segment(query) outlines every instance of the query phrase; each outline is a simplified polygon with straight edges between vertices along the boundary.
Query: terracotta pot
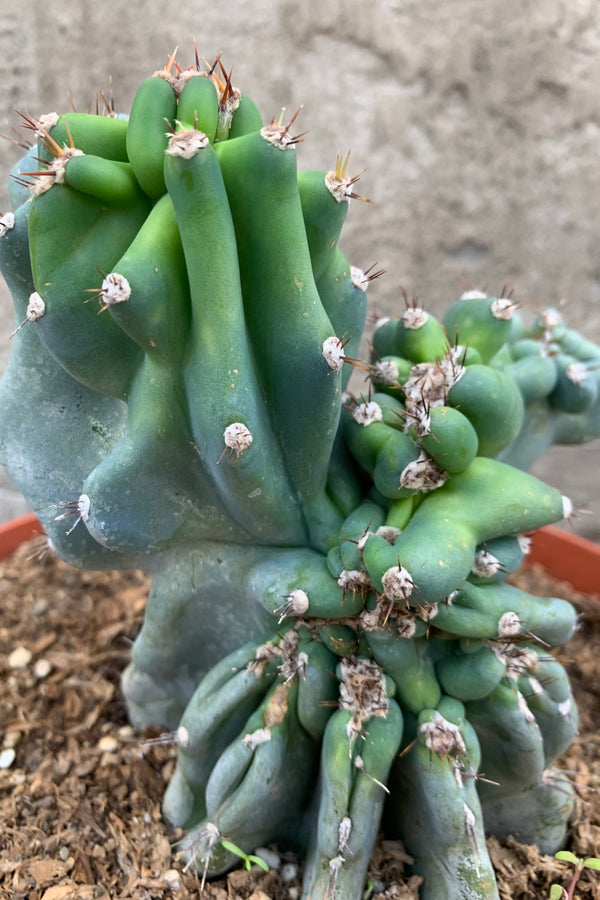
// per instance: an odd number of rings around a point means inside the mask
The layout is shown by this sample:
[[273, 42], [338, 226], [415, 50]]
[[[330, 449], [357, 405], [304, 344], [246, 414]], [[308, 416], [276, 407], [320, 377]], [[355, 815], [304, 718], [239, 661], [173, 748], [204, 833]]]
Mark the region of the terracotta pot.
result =
[[[600, 546], [582, 537], [554, 526], [547, 526], [534, 533], [528, 561], [538, 563], [551, 575], [557, 579], [569, 582], [577, 591], [588, 594], [600, 594]], [[43, 532], [43, 528], [34, 514], [30, 514], [0, 525], [0, 559], [6, 558], [22, 543]]]

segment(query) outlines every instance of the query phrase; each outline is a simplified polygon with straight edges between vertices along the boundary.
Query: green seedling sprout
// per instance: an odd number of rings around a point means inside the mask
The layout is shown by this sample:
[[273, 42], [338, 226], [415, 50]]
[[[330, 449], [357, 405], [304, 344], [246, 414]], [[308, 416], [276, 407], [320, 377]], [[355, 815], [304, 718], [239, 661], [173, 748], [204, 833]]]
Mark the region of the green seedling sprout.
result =
[[600, 859], [595, 857], [579, 858], [571, 852], [564, 850], [556, 853], [554, 858], [572, 864], [575, 868], [570, 885], [567, 889], [557, 884], [552, 884], [549, 896], [550, 900], [573, 900], [575, 888], [584, 869], [592, 869], [600, 872]]

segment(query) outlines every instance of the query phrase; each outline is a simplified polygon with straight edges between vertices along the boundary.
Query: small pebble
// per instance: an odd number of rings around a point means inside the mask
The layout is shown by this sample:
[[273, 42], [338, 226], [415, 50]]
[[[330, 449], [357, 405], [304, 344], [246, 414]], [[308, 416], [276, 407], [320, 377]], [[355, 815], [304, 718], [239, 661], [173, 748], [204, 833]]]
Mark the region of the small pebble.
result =
[[263, 859], [270, 869], [278, 869], [281, 864], [280, 856], [274, 851], [268, 848], [260, 847], [254, 851], [254, 855]]
[[294, 880], [298, 877], [299, 872], [298, 865], [291, 863], [286, 863], [281, 870], [281, 878], [284, 883], [290, 882]]
[[0, 752], [0, 769], [7, 769], [11, 767], [15, 760], [16, 756], [15, 750], [12, 748], [8, 748]]
[[41, 658], [36, 661], [33, 668], [33, 673], [35, 678], [39, 680], [46, 678], [50, 673], [52, 669], [51, 663], [45, 658]]
[[178, 871], [174, 869], [170, 869], [165, 872], [163, 877], [168, 887], [172, 890], [179, 890], [181, 886], [180, 876]]
[[18, 745], [22, 738], [22, 733], [19, 731], [10, 731], [5, 734], [3, 741], [3, 748], [13, 748]]
[[114, 736], [110, 735], [104, 735], [98, 742], [98, 749], [103, 752], [110, 753], [115, 752], [118, 748], [119, 745], [117, 740]]
[[288, 896], [289, 900], [298, 900], [300, 893], [299, 895], [299, 890], [296, 886], [292, 886], [288, 888]]
[[32, 609], [32, 614], [35, 616], [41, 616], [45, 614], [49, 608], [49, 604], [47, 599], [43, 597], [38, 597], [34, 603]]
[[31, 652], [25, 647], [21, 645], [13, 650], [8, 657], [8, 666], [12, 669], [23, 669], [28, 666], [32, 658]]
[[68, 847], [64, 846], [62, 846], [59, 850], [59, 856], [62, 861], [66, 861], [69, 857], [69, 851]]

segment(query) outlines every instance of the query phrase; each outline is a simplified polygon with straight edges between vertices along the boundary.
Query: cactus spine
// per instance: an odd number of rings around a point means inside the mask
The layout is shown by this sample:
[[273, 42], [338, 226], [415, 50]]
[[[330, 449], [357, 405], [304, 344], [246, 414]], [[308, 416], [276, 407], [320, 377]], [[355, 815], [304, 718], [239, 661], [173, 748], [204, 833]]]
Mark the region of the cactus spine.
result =
[[54, 551], [76, 566], [113, 568], [138, 566], [154, 575], [145, 620], [122, 683], [133, 725], [160, 724], [181, 736], [178, 764], [163, 803], [166, 820], [186, 830], [185, 853], [210, 877], [234, 862], [220, 841], [225, 837], [249, 853], [265, 841], [289, 842], [307, 853], [303, 898], [359, 899], [378, 827], [403, 838], [424, 881], [423, 897], [497, 898], [483, 834], [515, 831], [552, 853], [563, 840], [571, 803], [570, 791], [551, 766], [576, 734], [577, 716], [563, 670], [547, 658], [547, 649], [566, 642], [576, 625], [573, 608], [557, 598], [535, 598], [505, 583], [526, 552], [523, 534], [570, 514], [562, 494], [523, 471], [552, 441], [584, 441], [600, 435], [600, 350], [547, 310], [527, 329], [510, 298], [467, 294], [440, 321], [414, 304], [374, 329], [366, 394], [344, 393], [366, 319], [366, 287], [381, 273], [353, 268], [337, 245], [357, 178], [341, 156], [331, 172], [297, 172], [295, 118], [264, 123], [251, 99], [233, 87], [221, 64], [184, 69], [175, 60], [141, 84], [128, 121], [113, 114], [24, 117], [37, 143], [15, 167], [10, 191], [16, 211], [0, 218], [0, 264], [14, 299], [16, 325], [9, 367], [1, 384], [0, 460], [42, 519]]

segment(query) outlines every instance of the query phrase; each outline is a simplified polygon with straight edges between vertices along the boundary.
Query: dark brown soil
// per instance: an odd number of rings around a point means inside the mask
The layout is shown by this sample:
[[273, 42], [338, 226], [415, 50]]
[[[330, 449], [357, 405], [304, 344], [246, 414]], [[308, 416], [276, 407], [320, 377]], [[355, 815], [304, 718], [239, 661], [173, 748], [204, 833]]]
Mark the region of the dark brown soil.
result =
[[[201, 898], [208, 900], [293, 900], [299, 896], [299, 877], [286, 882], [278, 871], [237, 871], [201, 891], [197, 874], [182, 871], [173, 846], [179, 835], [168, 833], [161, 820], [160, 801], [174, 764], [175, 748], [144, 743], [157, 732], [135, 733], [127, 722], [118, 682], [143, 615], [148, 580], [140, 573], [78, 573], [39, 549], [46, 544], [41, 539], [21, 548], [13, 558], [0, 564], [0, 601], [3, 609], [0, 630], [0, 766], [0, 857], [0, 898], [10, 900], [151, 900]], [[526, 572], [522, 576], [536, 593], [569, 597], [582, 613], [582, 628], [560, 655], [571, 676], [581, 715], [581, 734], [561, 763], [576, 785], [577, 803], [570, 834], [570, 849], [579, 857], [600, 855], [600, 603], [572, 593], [566, 585], [550, 584], [540, 572]], [[551, 883], [570, 884], [569, 866], [509, 840], [501, 844], [494, 840], [489, 842], [502, 900], [547, 899]], [[418, 879], [406, 875], [407, 857], [398, 843], [384, 842], [377, 848], [371, 872], [385, 889], [381, 900], [409, 900], [418, 896]], [[600, 873], [587, 871], [581, 876], [575, 896], [600, 900]], [[282, 863], [298, 861], [281, 853]]]

